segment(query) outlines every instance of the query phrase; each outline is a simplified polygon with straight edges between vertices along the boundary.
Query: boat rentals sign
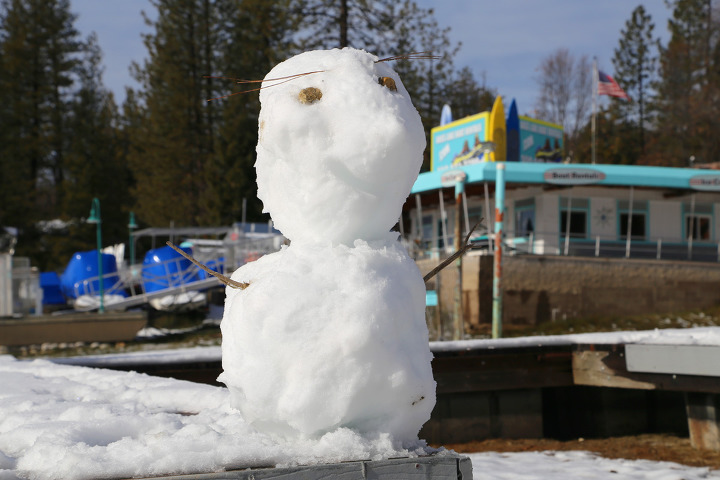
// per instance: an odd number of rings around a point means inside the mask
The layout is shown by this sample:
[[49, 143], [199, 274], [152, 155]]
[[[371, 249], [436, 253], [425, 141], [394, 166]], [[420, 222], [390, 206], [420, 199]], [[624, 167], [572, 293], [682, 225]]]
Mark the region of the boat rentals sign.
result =
[[552, 168], [544, 171], [544, 181], [547, 183], [561, 185], [584, 185], [597, 183], [607, 178], [603, 172], [589, 168]]
[[720, 191], [720, 174], [704, 174], [700, 175], [695, 175], [689, 179], [690, 188], [695, 190], [704, 191]]

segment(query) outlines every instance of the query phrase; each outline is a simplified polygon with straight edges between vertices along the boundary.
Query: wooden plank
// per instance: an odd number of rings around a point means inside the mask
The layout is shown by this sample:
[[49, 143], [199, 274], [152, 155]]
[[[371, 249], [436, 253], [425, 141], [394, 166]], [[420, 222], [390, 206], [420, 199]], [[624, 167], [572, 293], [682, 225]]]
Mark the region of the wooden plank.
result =
[[[453, 355], [443, 352], [436, 355], [432, 362], [433, 374], [436, 381], [438, 394], [468, 392], [486, 392], [491, 391], [551, 387], [572, 385], [572, 353], [569, 348], [560, 350], [532, 347], [527, 349], [519, 349], [493, 350], [487, 349], [470, 352], [463, 351]], [[160, 363], [139, 364], [129, 357], [125, 364], [115, 359], [105, 364], [101, 361], [94, 361], [92, 366], [120, 370], [131, 370], [147, 374], [218, 385], [215, 380], [222, 370], [221, 361]], [[74, 363], [69, 359], [64, 359], [62, 363]], [[82, 365], [82, 359], [78, 359], [76, 363]]]
[[720, 378], [695, 375], [685, 375], [633, 372], [629, 372], [626, 365], [624, 345], [579, 345], [573, 354], [572, 361], [573, 380], [576, 385], [652, 390], [653, 389], [693, 392], [720, 393]]
[[627, 344], [625, 347], [627, 370], [631, 372], [659, 373], [683, 375], [720, 376], [720, 346], [684, 345], [665, 345]]
[[0, 320], [0, 345], [10, 346], [68, 342], [104, 342], [133, 340], [137, 333], [147, 324], [147, 312], [106, 312], [102, 314], [91, 313], [59, 315], [55, 316], [49, 315], [25, 318], [17, 320]]
[[551, 387], [572, 385], [572, 354], [569, 350], [565, 352], [550, 351], [544, 353], [533, 348], [532, 352], [515, 351], [507, 353], [489, 350], [485, 350], [471, 355], [434, 357], [432, 364], [434, 377], [437, 383], [437, 394], [471, 392]]
[[365, 461], [282, 468], [254, 468], [213, 473], [151, 477], [155, 480], [326, 480], [330, 479], [349, 480], [472, 480], [472, 465], [469, 458], [451, 455], [445, 456], [432, 456], [412, 458], [402, 458], [374, 461]]

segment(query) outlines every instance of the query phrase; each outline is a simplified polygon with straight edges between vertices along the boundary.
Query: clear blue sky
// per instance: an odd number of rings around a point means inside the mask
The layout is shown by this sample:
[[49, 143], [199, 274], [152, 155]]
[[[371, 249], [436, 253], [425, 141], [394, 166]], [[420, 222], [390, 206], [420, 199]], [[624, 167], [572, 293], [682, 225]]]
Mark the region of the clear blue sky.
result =
[[[655, 22], [655, 34], [668, 43], [667, 22], [671, 15], [663, 0], [605, 0], [599, 1], [570, 0], [416, 0], [421, 7], [435, 9], [435, 15], [440, 25], [451, 27], [451, 40], [463, 43], [456, 60], [456, 67], [470, 66], [479, 82], [484, 72], [486, 85], [495, 89], [509, 101], [513, 98], [517, 100], [520, 113], [531, 113], [538, 93], [535, 80], [537, 67], [543, 59], [560, 48], [568, 48], [575, 56], [586, 55], [598, 58], [599, 68], [612, 75], [613, 49], [617, 47], [621, 30], [637, 5], [643, 4]], [[83, 35], [96, 31], [104, 56], [104, 84], [115, 93], [117, 102], [124, 101], [124, 86], [136, 86], [128, 71], [132, 60], [139, 62], [147, 55], [140, 34], [148, 31], [140, 13], [142, 9], [151, 14], [153, 9], [148, 0], [72, 0], [72, 10], [79, 15], [76, 25]]]

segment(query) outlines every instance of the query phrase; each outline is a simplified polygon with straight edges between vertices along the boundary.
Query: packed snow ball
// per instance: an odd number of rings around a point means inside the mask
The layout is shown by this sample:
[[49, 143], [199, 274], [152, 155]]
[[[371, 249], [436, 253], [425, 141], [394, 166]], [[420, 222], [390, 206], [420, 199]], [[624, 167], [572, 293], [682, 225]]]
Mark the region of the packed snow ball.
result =
[[[421, 119], [399, 77], [389, 62], [377, 62], [378, 58], [363, 51], [346, 48], [326, 51], [311, 51], [296, 56], [278, 65], [266, 76], [260, 95], [261, 106], [256, 164], [258, 193], [266, 212], [271, 214], [275, 227], [295, 243], [328, 241], [350, 245], [358, 238], [369, 240], [388, 238], [388, 232], [398, 220], [401, 209], [419, 172], [426, 143]], [[380, 82], [389, 77], [395, 89]]]
[[243, 418], [260, 431], [287, 437], [315, 437], [345, 427], [373, 438], [386, 432], [407, 448], [414, 442], [421, 427], [429, 418], [435, 403], [435, 384], [430, 366], [432, 360], [424, 318], [425, 289], [415, 264], [398, 242], [371, 244], [358, 240], [353, 247], [314, 245], [292, 246], [244, 266], [234, 278], [251, 283], [246, 290], [229, 289], [222, 326], [222, 358], [224, 371], [220, 378], [230, 389], [234, 405], [242, 412]]
[[418, 431], [428, 419], [436, 401], [425, 315], [425, 285], [417, 266], [390, 230], [399, 218], [403, 204], [419, 172], [425, 141], [419, 116], [399, 78], [390, 65], [363, 51], [347, 49], [301, 53], [272, 69], [262, 84], [256, 169], [259, 195], [278, 228], [291, 240], [291, 245], [236, 270], [231, 279], [250, 284], [244, 291], [228, 287], [222, 324], [222, 381], [229, 387], [233, 405], [242, 412], [243, 418], [259, 431], [282, 437], [315, 438], [344, 427], [371, 439], [389, 435], [398, 446], [418, 444]]

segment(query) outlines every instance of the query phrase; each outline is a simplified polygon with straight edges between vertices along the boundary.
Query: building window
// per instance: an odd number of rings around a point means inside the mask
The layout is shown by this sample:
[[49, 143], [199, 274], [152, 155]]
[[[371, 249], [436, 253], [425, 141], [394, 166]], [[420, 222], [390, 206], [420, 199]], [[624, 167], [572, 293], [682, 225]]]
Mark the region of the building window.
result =
[[523, 237], [528, 236], [535, 231], [535, 205], [534, 198], [531, 199], [519, 200], [515, 202], [515, 237]]
[[685, 217], [685, 226], [686, 238], [688, 241], [691, 237], [693, 240], [704, 241], [711, 241], [711, 219], [710, 215], [703, 214], [695, 215], [691, 215], [687, 214]]
[[[586, 199], [581, 199], [562, 197], [560, 199], [560, 222], [559, 229], [562, 237], [569, 233], [570, 238], [587, 238], [588, 228], [588, 215], [589, 201]], [[569, 226], [568, 223], [568, 214], [569, 216]]]
[[[632, 207], [631, 240], [646, 240], [647, 236], [647, 202], [643, 201], [634, 201]], [[618, 228], [620, 239], [627, 240], [628, 226], [628, 221], [630, 214], [630, 208], [629, 201], [622, 200], [618, 202], [618, 219], [619, 223]]]
[[422, 219], [422, 223], [421, 238], [422, 239], [421, 246], [423, 249], [427, 249], [431, 248], [433, 241], [433, 215], [423, 215]]
[[488, 220], [484, 218], [484, 210], [482, 206], [477, 207], [473, 207], [468, 209], [468, 218], [469, 224], [467, 227], [468, 229], [472, 228], [477, 225], [477, 227], [473, 233], [472, 237], [474, 238], [485, 234], [488, 223]]
[[446, 216], [445, 220], [445, 231], [447, 235], [447, 246], [445, 244], [445, 240], [443, 232], [443, 222], [442, 218], [437, 220], [437, 237], [438, 239], [437, 244], [439, 249], [443, 249], [454, 245], [454, 219], [451, 219]]
[[693, 206], [688, 203], [683, 204], [684, 218], [684, 240], [688, 242], [691, 238], [695, 241], [712, 241], [712, 228], [713, 208], [713, 204], [697, 204]]

